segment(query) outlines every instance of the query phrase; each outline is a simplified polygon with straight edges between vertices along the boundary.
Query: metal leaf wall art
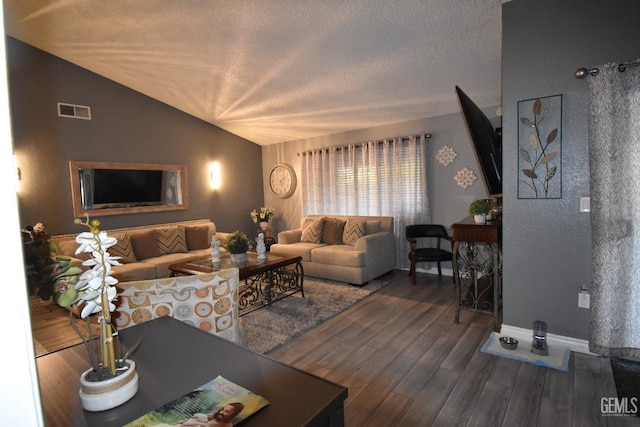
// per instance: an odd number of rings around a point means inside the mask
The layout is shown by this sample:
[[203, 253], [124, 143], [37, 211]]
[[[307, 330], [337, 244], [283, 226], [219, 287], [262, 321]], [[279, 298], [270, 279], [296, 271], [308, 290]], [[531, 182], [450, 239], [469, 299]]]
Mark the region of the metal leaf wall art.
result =
[[518, 102], [519, 130], [518, 135], [519, 153], [518, 198], [553, 199], [562, 197], [561, 168], [562, 160], [561, 147], [562, 94], [554, 96], [523, 101]]

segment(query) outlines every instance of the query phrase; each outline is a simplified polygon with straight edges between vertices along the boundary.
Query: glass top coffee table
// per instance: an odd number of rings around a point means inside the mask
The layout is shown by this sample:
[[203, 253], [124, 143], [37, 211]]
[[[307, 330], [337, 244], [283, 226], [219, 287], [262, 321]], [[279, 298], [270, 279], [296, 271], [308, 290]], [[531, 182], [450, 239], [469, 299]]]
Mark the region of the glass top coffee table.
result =
[[266, 252], [266, 260], [257, 260], [257, 252], [247, 252], [247, 262], [241, 263], [233, 263], [228, 253], [222, 253], [220, 263], [213, 263], [211, 256], [203, 257], [188, 261], [170, 265], [169, 269], [173, 275], [190, 275], [208, 273], [224, 269], [233, 268], [239, 268], [239, 279], [245, 283], [240, 285], [239, 294], [239, 316], [243, 315], [298, 292], [304, 297], [304, 291], [303, 287], [304, 273], [300, 256], [295, 256]]

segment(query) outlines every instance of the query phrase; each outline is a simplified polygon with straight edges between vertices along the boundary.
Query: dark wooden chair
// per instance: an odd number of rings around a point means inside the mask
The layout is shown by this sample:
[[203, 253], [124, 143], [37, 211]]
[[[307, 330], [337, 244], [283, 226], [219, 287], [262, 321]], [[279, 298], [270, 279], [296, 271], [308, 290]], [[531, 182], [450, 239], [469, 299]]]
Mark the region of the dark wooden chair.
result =
[[[442, 276], [441, 269], [441, 262], [449, 261], [453, 261], [453, 240], [448, 234], [444, 226], [436, 224], [418, 224], [406, 226], [405, 235], [410, 244], [410, 249], [409, 258], [411, 262], [410, 270], [409, 274], [412, 278], [412, 283], [416, 285], [416, 264], [419, 262], [437, 262], [438, 274]], [[441, 241], [446, 239], [450, 243], [448, 249], [441, 248]], [[430, 239], [435, 239], [435, 247], [426, 245]], [[418, 247], [424, 242], [425, 247]]]

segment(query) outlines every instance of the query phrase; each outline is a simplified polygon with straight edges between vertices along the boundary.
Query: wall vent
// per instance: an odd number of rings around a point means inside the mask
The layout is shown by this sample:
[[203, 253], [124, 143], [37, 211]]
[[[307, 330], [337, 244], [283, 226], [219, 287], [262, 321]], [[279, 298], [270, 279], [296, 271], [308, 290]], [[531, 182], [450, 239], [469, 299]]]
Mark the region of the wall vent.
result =
[[63, 103], [57, 103], [58, 109], [58, 116], [61, 117], [74, 118], [78, 119], [91, 120], [91, 114], [90, 107], [86, 106]]

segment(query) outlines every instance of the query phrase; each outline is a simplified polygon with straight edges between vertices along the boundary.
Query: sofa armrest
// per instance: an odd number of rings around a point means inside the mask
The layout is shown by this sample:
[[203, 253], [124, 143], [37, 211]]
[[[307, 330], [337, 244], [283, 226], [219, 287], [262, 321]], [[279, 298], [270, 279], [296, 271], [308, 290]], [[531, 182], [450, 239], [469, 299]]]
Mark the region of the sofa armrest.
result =
[[297, 243], [301, 241], [302, 229], [294, 229], [292, 230], [283, 231], [278, 233], [278, 244], [290, 244]]
[[392, 270], [395, 266], [396, 256], [395, 237], [393, 233], [389, 232], [380, 232], [369, 235], [363, 236], [356, 241], [354, 247], [355, 251], [363, 251], [366, 255], [366, 263], [367, 267], [374, 268], [378, 266], [385, 272]]

